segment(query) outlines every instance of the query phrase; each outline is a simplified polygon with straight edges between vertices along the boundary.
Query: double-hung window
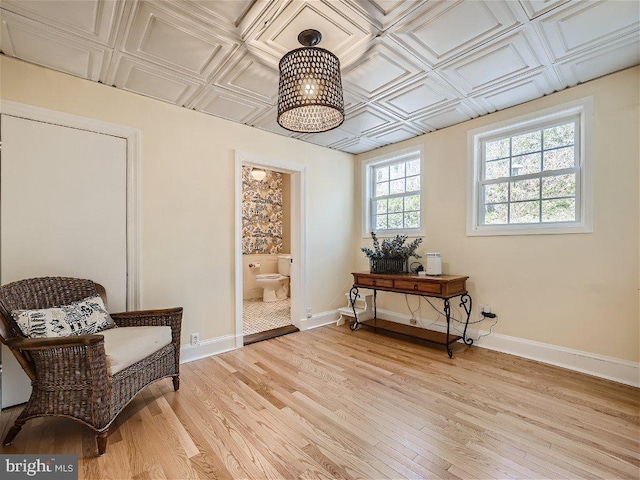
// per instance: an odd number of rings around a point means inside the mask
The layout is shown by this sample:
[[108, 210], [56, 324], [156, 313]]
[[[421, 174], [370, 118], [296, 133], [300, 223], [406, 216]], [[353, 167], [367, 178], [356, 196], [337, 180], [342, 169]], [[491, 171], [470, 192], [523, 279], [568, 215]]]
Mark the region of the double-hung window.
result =
[[590, 118], [586, 110], [590, 110], [590, 102], [582, 101], [577, 105], [560, 107], [529, 119], [517, 119], [506, 125], [487, 127], [470, 133], [473, 178], [470, 195], [472, 199], [469, 214], [468, 235], [530, 234], [535, 233], [574, 233], [591, 231], [588, 156]]
[[372, 231], [383, 234], [397, 234], [422, 235], [421, 202], [421, 149], [412, 149], [372, 160], [364, 164], [365, 206], [365, 235]]

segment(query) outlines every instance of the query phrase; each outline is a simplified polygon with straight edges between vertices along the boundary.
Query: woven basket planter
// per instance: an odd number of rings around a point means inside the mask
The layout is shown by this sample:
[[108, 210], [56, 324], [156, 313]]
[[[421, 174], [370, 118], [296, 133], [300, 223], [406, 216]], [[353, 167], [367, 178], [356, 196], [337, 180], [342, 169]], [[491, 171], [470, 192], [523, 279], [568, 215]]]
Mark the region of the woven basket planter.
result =
[[394, 274], [407, 273], [407, 263], [408, 265], [407, 259], [397, 258], [370, 258], [370, 273], [389, 273]]

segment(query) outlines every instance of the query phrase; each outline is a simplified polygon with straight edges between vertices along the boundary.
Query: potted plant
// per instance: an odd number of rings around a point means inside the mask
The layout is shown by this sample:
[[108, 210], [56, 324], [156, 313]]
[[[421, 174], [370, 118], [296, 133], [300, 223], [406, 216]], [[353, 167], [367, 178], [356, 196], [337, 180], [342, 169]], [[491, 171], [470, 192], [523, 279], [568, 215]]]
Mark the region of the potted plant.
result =
[[370, 273], [408, 273], [408, 259], [411, 257], [420, 258], [420, 256], [416, 251], [423, 240], [422, 238], [417, 238], [406, 245], [407, 235], [397, 235], [393, 238], [389, 239], [384, 239], [380, 242], [375, 233], [371, 232], [373, 243], [373, 249], [365, 247], [361, 249], [370, 260]]

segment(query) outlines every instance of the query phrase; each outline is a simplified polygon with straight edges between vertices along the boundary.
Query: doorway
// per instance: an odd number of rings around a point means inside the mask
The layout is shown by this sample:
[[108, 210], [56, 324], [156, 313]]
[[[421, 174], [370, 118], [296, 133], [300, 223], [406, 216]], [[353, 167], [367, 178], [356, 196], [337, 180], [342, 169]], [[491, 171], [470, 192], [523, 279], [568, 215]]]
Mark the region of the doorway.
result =
[[[306, 167], [302, 165], [265, 158], [243, 152], [235, 152], [236, 171], [235, 286], [236, 317], [235, 326], [236, 348], [257, 341], [297, 331], [306, 301], [305, 283], [304, 212]], [[267, 184], [263, 183], [261, 197], [269, 193], [264, 191], [267, 185], [285, 184], [289, 203], [286, 220], [288, 231], [285, 247], [289, 252], [280, 251], [271, 244], [268, 238], [260, 238], [256, 241], [264, 248], [257, 255], [246, 256], [245, 252], [255, 253], [256, 249], [246, 248], [248, 244], [257, 240], [243, 238], [243, 174], [245, 186], [253, 181], [247, 177], [253, 169], [268, 172]], [[289, 324], [272, 330], [269, 322], [262, 322], [264, 327], [256, 326], [269, 330], [245, 336], [244, 319], [256, 314]], [[273, 282], [278, 284], [273, 292], [264, 292], [260, 286], [248, 296], [257, 298], [249, 304], [245, 298], [245, 286], [256, 287], [255, 279], [257, 275], [273, 276]], [[290, 295], [285, 298], [286, 290], [279, 288], [278, 274], [278, 262], [282, 268], [288, 261], [290, 270], [288, 282]], [[276, 318], [288, 314], [288, 318]], [[268, 232], [269, 228], [262, 229]]]

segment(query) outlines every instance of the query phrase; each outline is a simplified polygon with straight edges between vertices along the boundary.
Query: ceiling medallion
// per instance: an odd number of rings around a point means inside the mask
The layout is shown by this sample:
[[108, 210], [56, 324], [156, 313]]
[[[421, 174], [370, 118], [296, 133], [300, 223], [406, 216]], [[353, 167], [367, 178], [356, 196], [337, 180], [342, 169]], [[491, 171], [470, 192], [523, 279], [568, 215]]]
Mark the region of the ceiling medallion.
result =
[[279, 64], [280, 76], [278, 98], [278, 112], [277, 121], [284, 128], [291, 131], [305, 133], [316, 133], [331, 130], [342, 124], [344, 120], [344, 106], [340, 70], [340, 60], [332, 53], [316, 46], [323, 37], [317, 30], [305, 30], [299, 34], [298, 41], [304, 46], [289, 52], [282, 57]]

